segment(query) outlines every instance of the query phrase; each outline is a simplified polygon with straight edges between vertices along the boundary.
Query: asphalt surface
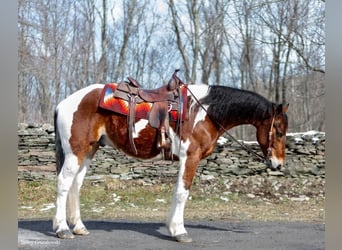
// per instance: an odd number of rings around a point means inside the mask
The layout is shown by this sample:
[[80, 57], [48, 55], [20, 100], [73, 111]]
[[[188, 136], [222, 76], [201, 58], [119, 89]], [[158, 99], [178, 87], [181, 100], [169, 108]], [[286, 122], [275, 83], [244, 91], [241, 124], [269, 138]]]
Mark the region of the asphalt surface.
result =
[[240, 222], [228, 221], [199, 221], [187, 222], [185, 225], [194, 242], [190, 243], [179, 243], [169, 237], [164, 223], [160, 222], [123, 221], [119, 220], [93, 221], [83, 221], [91, 233], [86, 236], [77, 236], [73, 239], [63, 240], [56, 238], [52, 230], [52, 222], [45, 220], [22, 220], [18, 222], [18, 249], [83, 249], [99, 249], [103, 250], [110, 249], [160, 249], [164, 250], [169, 249], [227, 249], [252, 250], [261, 249], [265, 250], [270, 249], [291, 249], [312, 250], [325, 248], [325, 228], [324, 224], [297, 222], [260, 222], [244, 221]]

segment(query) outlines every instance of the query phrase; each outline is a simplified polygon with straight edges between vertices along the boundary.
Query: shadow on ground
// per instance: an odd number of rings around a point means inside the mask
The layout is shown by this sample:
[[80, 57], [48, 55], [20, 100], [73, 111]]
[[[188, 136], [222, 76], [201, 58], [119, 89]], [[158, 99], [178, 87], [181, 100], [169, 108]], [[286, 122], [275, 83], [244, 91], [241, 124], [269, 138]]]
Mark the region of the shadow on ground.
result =
[[319, 249], [324, 249], [324, 235], [325, 229], [324, 224], [318, 223], [296, 222], [271, 222], [243, 221], [239, 222], [229, 221], [210, 221], [188, 222], [185, 226], [194, 242], [185, 244], [176, 242], [169, 236], [164, 223], [158, 222], [148, 222], [116, 220], [88, 220], [83, 222], [91, 233], [87, 236], [77, 236], [71, 240], [62, 240], [57, 238], [52, 230], [52, 220], [20, 220], [18, 223], [18, 248], [23, 250], [40, 249], [122, 249], [180, 249], [243, 249], [247, 250], [262, 249], [306, 249], [310, 250]]
[[[165, 223], [143, 222], [121, 221], [117, 221], [89, 220], [87, 221], [83, 221], [89, 231], [93, 232], [99, 230], [99, 231], [114, 232], [118, 230], [123, 231], [131, 231], [140, 233], [155, 237], [160, 239], [167, 240], [173, 240], [169, 235], [165, 234], [160, 231], [161, 228], [166, 228]], [[24, 229], [43, 234], [47, 236], [51, 236], [55, 237], [55, 234], [52, 230], [52, 220], [19, 220], [18, 223], [18, 228]], [[195, 229], [211, 231], [221, 231], [239, 233], [253, 233], [250, 231], [235, 227], [227, 228], [219, 227], [203, 224], [195, 224], [185, 224], [186, 229]]]

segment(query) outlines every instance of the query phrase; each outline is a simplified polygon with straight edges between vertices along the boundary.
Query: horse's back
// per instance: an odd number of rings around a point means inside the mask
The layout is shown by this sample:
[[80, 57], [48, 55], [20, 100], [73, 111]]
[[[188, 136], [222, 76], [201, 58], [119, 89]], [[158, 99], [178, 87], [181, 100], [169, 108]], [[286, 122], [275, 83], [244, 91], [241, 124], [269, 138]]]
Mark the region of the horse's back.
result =
[[96, 89], [103, 89], [104, 85], [102, 84], [93, 84], [78, 90], [67, 97], [58, 104], [56, 108], [57, 111], [61, 109], [68, 109], [68, 110], [72, 109], [76, 109], [84, 97], [93, 90]]

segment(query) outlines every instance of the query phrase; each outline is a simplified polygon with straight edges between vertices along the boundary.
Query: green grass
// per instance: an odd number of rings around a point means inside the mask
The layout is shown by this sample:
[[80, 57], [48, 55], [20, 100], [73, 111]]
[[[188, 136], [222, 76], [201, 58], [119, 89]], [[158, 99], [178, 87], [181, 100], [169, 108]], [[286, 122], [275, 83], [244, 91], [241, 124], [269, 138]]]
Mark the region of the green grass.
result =
[[[312, 196], [309, 200], [300, 202], [287, 199], [280, 199], [272, 197], [248, 197], [247, 192], [231, 192], [225, 188], [222, 182], [218, 181], [214, 183], [202, 183], [195, 180], [185, 210], [185, 217], [189, 220], [194, 219], [217, 220], [227, 219], [232, 220], [242, 220], [246, 219], [267, 221], [274, 220], [299, 221], [324, 221], [324, 198]], [[165, 220], [172, 197], [174, 184], [170, 181], [152, 185], [147, 185], [143, 182], [138, 180], [123, 181], [115, 179], [106, 178], [101, 181], [95, 181], [85, 180], [81, 192], [81, 213], [83, 219], [125, 219], [150, 220]], [[56, 195], [56, 182], [49, 180], [40, 180], [36, 181], [18, 181], [18, 219], [51, 219], [54, 215], [55, 210], [54, 206]]]

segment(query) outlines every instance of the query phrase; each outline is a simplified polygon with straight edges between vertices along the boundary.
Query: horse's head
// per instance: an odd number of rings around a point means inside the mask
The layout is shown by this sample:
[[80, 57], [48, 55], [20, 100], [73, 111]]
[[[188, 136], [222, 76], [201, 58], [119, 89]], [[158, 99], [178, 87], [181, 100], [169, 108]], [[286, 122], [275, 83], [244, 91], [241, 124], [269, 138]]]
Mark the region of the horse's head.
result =
[[288, 127], [287, 112], [289, 104], [284, 105], [280, 104], [275, 107], [275, 108], [271, 117], [263, 122], [261, 126], [257, 130], [257, 138], [261, 148], [266, 158], [266, 162], [267, 166], [274, 170], [278, 170], [284, 165], [285, 161], [286, 132]]

